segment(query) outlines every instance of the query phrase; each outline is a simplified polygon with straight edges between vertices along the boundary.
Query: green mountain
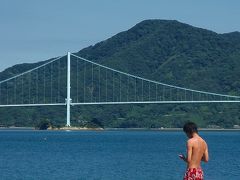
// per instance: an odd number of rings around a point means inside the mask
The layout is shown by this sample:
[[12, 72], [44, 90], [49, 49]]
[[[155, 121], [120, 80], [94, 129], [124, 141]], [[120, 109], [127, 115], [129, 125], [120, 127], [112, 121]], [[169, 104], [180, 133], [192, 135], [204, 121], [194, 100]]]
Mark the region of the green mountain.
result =
[[[207, 30], [195, 27], [175, 21], [161, 20], [146, 20], [138, 24], [131, 28], [93, 46], [87, 47], [75, 54], [107, 66], [126, 72], [146, 78], [170, 84], [193, 89], [231, 95], [239, 95], [240, 85], [240, 44], [240, 33], [236, 32], [220, 34]], [[114, 127], [181, 127], [185, 121], [190, 120], [197, 122], [201, 127], [216, 126], [230, 128], [234, 125], [240, 124], [239, 104], [204, 104], [172, 105], [147, 105], [140, 105], [76, 106], [72, 108], [72, 123], [76, 125]], [[39, 107], [33, 108], [0, 108], [0, 124], [4, 125], [27, 126], [32, 126], [38, 123], [42, 119], [49, 119], [53, 125], [65, 125], [65, 107], [53, 107], [49, 108]], [[41, 62], [37, 64], [27, 64], [17, 65], [0, 73], [0, 79], [4, 79], [15, 74], [19, 73], [45, 62]]]

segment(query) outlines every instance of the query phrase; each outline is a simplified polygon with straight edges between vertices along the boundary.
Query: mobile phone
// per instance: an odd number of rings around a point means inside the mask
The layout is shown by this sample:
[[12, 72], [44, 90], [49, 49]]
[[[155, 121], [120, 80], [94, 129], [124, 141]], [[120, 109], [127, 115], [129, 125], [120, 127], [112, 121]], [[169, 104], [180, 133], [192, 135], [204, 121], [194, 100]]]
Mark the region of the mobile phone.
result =
[[184, 155], [182, 154], [177, 155], [182, 159], [184, 158]]

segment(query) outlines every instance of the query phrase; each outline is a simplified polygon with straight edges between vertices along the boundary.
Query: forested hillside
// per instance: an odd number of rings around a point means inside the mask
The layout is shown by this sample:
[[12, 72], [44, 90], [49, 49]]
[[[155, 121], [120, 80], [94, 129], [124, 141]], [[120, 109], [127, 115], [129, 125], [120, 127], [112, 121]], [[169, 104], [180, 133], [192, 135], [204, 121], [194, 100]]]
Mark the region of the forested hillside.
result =
[[[169, 84], [199, 90], [231, 95], [240, 95], [240, 33], [236, 32], [220, 34], [207, 30], [190, 26], [177, 21], [159, 20], [147, 20], [138, 24], [131, 28], [95, 45], [83, 49], [75, 54], [110, 67], [139, 76]], [[204, 104], [172, 105], [163, 104], [129, 105], [73, 106], [72, 111], [72, 124], [77, 126], [104, 127], [144, 127], [148, 128], [167, 127], [181, 127], [184, 122], [188, 120], [192, 120], [198, 123], [201, 127], [216, 126], [231, 128], [235, 125], [240, 124], [239, 104], [222, 104]], [[61, 126], [65, 124], [65, 107], [37, 107], [33, 108], [0, 108], [0, 124], [10, 126], [33, 126], [39, 123], [39, 121], [48, 119], [54, 126]], [[27, 70], [42, 63], [16, 65], [0, 73], [1, 80]]]

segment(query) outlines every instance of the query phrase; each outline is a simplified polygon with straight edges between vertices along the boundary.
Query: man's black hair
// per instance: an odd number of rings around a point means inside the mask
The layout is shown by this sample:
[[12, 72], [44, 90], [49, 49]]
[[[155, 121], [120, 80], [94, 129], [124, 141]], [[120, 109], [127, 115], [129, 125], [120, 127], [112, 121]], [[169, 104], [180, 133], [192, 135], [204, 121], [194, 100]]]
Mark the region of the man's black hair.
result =
[[191, 134], [195, 133], [193, 132], [198, 133], [197, 125], [193, 122], [189, 122], [185, 123], [185, 124], [183, 128], [183, 131], [187, 134]]

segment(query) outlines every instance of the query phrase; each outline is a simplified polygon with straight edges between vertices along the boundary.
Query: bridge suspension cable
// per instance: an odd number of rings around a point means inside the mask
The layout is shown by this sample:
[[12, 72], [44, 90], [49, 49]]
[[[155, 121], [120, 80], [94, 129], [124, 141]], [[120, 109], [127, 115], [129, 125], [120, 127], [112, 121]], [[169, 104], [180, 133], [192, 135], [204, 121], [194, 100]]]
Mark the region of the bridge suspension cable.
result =
[[[216, 93], [204, 91], [196, 90], [168, 84], [152, 80], [134, 75], [121, 71], [105, 66], [74, 54], [70, 54], [73, 56], [72, 61], [77, 61], [75, 62], [78, 72], [83, 71], [83, 74], [78, 74], [75, 80], [78, 85], [76, 89], [77, 91], [77, 98], [73, 97], [73, 105], [90, 104], [107, 104], [150, 103], [203, 103], [226, 102], [240, 102], [240, 96], [236, 96]], [[82, 92], [83, 98], [79, 98], [79, 96]], [[79, 89], [79, 84], [81, 84], [81, 78], [83, 82]], [[81, 63], [78, 61], [82, 61], [81, 66], [79, 64]]]
[[[60, 86], [63, 86], [66, 75], [64, 75], [66, 64], [65, 57], [61, 56], [53, 59], [45, 63], [24, 72], [4, 80], [0, 81], [0, 107], [19, 106], [33, 106], [56, 105], [65, 105], [65, 97], [64, 90], [60, 90]], [[53, 90], [57, 91], [57, 93], [53, 94]]]

